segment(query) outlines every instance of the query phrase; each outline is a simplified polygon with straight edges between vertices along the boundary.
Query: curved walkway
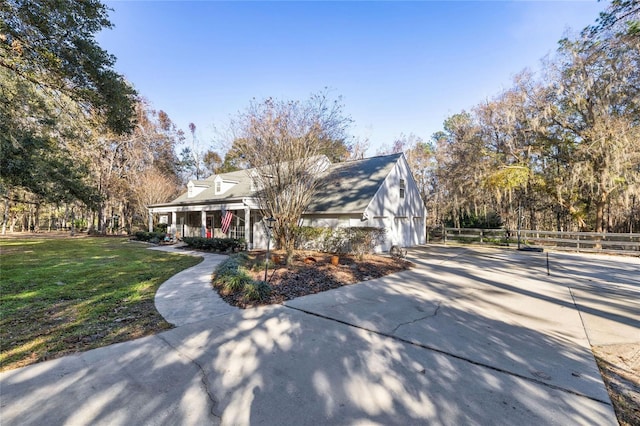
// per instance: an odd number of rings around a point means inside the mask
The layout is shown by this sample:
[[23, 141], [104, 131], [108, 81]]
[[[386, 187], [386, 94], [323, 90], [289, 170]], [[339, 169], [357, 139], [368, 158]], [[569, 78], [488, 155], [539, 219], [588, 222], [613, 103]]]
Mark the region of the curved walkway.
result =
[[175, 275], [161, 285], [155, 296], [155, 304], [156, 308], [166, 321], [177, 327], [192, 323], [235, 312], [240, 309], [226, 303], [211, 287], [211, 275], [216, 266], [225, 259], [226, 255], [213, 254], [179, 249], [174, 246], [162, 246], [149, 248], [153, 250], [192, 255], [205, 258], [202, 262]]

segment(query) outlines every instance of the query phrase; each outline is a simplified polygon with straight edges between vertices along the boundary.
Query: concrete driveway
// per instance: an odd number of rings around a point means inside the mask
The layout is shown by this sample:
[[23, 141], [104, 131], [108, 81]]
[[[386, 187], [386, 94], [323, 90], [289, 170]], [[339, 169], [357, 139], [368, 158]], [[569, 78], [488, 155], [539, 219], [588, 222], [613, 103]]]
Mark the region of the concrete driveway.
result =
[[375, 280], [289, 301], [285, 305], [238, 311], [183, 325], [160, 334], [0, 374], [1, 412], [2, 425], [151, 424], [276, 424], [314, 425], [323, 424], [506, 424], [618, 424], [588, 344], [601, 342], [640, 343], [640, 261], [636, 258], [607, 258], [550, 254], [550, 276], [547, 272], [546, 254], [431, 246], [410, 250], [415, 269]]

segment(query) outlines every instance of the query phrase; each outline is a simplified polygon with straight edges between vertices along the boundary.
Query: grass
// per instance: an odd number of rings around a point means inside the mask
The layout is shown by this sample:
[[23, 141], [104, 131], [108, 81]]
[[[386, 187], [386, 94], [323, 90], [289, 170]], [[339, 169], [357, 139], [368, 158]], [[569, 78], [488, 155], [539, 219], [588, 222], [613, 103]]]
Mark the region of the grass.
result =
[[119, 238], [85, 238], [63, 239], [35, 238], [0, 240], [0, 371], [11, 369], [73, 353], [146, 336], [171, 327], [155, 309], [154, 296], [159, 286], [171, 276], [184, 269], [200, 262], [200, 258], [163, 253], [146, 249], [147, 245], [132, 242]]

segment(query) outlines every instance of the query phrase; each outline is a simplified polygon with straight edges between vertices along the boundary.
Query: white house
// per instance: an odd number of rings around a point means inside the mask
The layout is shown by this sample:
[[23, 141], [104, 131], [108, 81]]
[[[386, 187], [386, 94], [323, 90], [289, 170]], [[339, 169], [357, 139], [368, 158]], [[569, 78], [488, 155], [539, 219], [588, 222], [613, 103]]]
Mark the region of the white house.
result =
[[[387, 251], [393, 245], [404, 247], [425, 243], [426, 235], [425, 219], [426, 209], [405, 157], [401, 153], [333, 164], [324, 158], [317, 164], [322, 164], [322, 182], [302, 218], [302, 224], [306, 226], [339, 227], [365, 226], [386, 228], [386, 240], [376, 251]], [[152, 228], [152, 215], [159, 215], [160, 222], [169, 224], [170, 231], [179, 237], [188, 236], [245, 238], [250, 248], [266, 248], [264, 220], [255, 197], [256, 189], [251, 178], [253, 169], [215, 175], [201, 181], [189, 181], [186, 192], [171, 202], [149, 206], [150, 216], [149, 227]], [[232, 224], [227, 234], [221, 233], [222, 216], [225, 211], [232, 211], [234, 215]]]

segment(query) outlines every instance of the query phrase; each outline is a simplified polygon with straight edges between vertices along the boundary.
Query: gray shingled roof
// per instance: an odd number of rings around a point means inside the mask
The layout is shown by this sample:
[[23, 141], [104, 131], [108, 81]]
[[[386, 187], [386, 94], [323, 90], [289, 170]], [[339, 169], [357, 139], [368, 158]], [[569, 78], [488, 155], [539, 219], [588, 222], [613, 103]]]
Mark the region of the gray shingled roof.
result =
[[[373, 157], [364, 159], [333, 164], [328, 168], [314, 197], [306, 213], [363, 213], [378, 190], [402, 154], [398, 154]], [[244, 198], [253, 196], [255, 191], [251, 191], [251, 180], [247, 170], [219, 174], [225, 180], [231, 180], [240, 182], [222, 194], [215, 194], [214, 180], [216, 176], [212, 176], [203, 181], [198, 181], [197, 184], [206, 184], [210, 186], [194, 197], [188, 198], [187, 191], [171, 202], [158, 205], [194, 204]]]
[[198, 204], [207, 201], [221, 200], [238, 199], [252, 196], [254, 191], [251, 191], [251, 180], [246, 169], [238, 171], [225, 173], [219, 175], [224, 180], [229, 180], [239, 182], [227, 191], [221, 194], [215, 194], [215, 187], [214, 183], [215, 175], [209, 178], [205, 181], [196, 181], [197, 184], [206, 184], [210, 186], [194, 197], [188, 198], [188, 192], [184, 193], [174, 200], [166, 204]]
[[311, 213], [363, 213], [402, 154], [398, 153], [390, 155], [380, 156], [334, 164], [327, 170], [326, 175], [306, 212]]

